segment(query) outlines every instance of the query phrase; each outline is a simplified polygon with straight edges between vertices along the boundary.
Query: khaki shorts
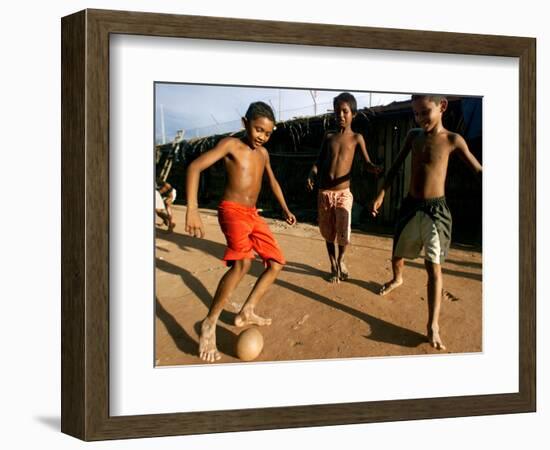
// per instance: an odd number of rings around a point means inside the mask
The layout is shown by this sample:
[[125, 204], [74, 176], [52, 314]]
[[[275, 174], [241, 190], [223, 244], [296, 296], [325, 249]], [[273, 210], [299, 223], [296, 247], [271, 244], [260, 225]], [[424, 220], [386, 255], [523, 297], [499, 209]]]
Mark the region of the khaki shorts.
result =
[[329, 190], [320, 190], [318, 196], [318, 221], [321, 234], [326, 241], [332, 243], [336, 242], [339, 245], [346, 245], [350, 243], [351, 229], [351, 213], [353, 202], [353, 196], [349, 188], [342, 190], [335, 191]]
[[414, 259], [420, 255], [422, 248], [424, 248], [424, 258], [428, 261], [437, 264], [444, 262], [449, 250], [451, 238], [452, 218], [444, 197], [420, 200], [409, 197], [403, 203], [397, 225], [394, 239], [393, 256]]

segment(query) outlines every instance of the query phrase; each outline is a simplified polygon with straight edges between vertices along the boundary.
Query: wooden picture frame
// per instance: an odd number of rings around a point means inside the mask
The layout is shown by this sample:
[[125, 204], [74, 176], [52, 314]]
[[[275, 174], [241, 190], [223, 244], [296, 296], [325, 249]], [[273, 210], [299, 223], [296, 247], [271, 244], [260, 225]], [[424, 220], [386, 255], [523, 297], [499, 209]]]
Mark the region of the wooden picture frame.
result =
[[[98, 10], [86, 10], [62, 18], [62, 408], [61, 427], [63, 432], [84, 440], [95, 440], [286, 428], [526, 412], [536, 411], [536, 139], [536, 40], [529, 38], [296, 23]], [[349, 403], [127, 416], [109, 416], [109, 38], [110, 34], [123, 34], [356, 48], [513, 57], [519, 58], [519, 174], [520, 178], [519, 199], [519, 391], [512, 393]]]

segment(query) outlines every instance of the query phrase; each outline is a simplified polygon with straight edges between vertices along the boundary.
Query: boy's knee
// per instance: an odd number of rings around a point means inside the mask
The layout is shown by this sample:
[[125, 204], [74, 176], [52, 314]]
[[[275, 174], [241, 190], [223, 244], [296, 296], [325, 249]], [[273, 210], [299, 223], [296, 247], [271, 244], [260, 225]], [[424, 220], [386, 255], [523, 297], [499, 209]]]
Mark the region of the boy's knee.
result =
[[249, 259], [243, 259], [241, 260], [236, 260], [234, 264], [235, 269], [245, 273], [249, 271], [251, 267], [252, 261]]
[[437, 280], [441, 278], [442, 278], [442, 274], [441, 265], [427, 261], [426, 261], [425, 265], [428, 276], [430, 280]]
[[270, 260], [269, 263], [269, 267], [273, 270], [277, 272], [279, 272], [283, 269], [284, 265], [273, 260]]

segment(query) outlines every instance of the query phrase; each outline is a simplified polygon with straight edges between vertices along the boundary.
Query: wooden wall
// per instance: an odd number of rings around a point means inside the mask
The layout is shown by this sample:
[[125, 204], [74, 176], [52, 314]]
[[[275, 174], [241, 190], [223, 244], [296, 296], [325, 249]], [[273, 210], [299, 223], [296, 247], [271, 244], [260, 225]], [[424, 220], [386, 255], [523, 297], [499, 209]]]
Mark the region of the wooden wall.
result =
[[[305, 190], [306, 177], [317, 157], [325, 131], [334, 128], [331, 114], [279, 124], [267, 145], [273, 170], [283, 189], [287, 202], [299, 220], [315, 222], [316, 217], [316, 192], [310, 193]], [[369, 217], [368, 208], [382, 184], [384, 178], [367, 172], [359, 150], [353, 165], [351, 187], [355, 200], [354, 225], [362, 228], [390, 233], [403, 198], [407, 195], [410, 180], [411, 160], [410, 154], [397, 176], [384, 202], [382, 214], [376, 219]], [[415, 126], [408, 102], [400, 106], [380, 111], [364, 111], [359, 113], [353, 124], [354, 131], [361, 133], [365, 138], [369, 155], [374, 162], [383, 166], [385, 175], [401, 148], [408, 130]], [[447, 179], [446, 195], [454, 220], [453, 239], [475, 245], [481, 244], [482, 197], [481, 186], [459, 158], [451, 158]], [[222, 136], [214, 136], [193, 144], [186, 143], [185, 160], [173, 164], [168, 181], [178, 189], [177, 204], [185, 200], [185, 170], [188, 163], [203, 151], [213, 146]], [[199, 199], [202, 206], [215, 207], [223, 192], [225, 173], [222, 161], [218, 162], [202, 175]], [[444, 117], [444, 124], [448, 129], [464, 134], [467, 126], [462, 115], [461, 101], [450, 101], [449, 108]], [[279, 208], [265, 181], [257, 206], [264, 209], [266, 215], [279, 215]], [[474, 155], [482, 162], [482, 140], [480, 136], [467, 141]], [[169, 143], [161, 149], [166, 153]]]

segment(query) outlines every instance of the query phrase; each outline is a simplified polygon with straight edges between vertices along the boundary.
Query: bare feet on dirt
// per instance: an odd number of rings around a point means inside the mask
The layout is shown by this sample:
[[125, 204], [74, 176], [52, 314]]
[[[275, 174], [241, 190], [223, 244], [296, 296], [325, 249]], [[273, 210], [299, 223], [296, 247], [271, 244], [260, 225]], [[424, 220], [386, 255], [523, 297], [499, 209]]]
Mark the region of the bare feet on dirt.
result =
[[331, 272], [328, 278], [326, 279], [332, 284], [338, 284], [340, 281], [340, 273], [339, 268], [335, 266], [331, 268]]
[[401, 280], [395, 280], [395, 279], [383, 284], [381, 288], [380, 287], [379, 295], [384, 296], [388, 294], [392, 291], [398, 287], [402, 285], [403, 281]]
[[339, 279], [342, 281], [346, 281], [349, 277], [349, 272], [347, 267], [343, 260], [339, 263], [340, 269]]
[[250, 325], [267, 326], [271, 324], [272, 320], [271, 318], [264, 318], [256, 314], [252, 311], [248, 311], [242, 310], [235, 318], [234, 324], [238, 327], [242, 327]]
[[218, 351], [216, 345], [215, 324], [212, 324], [207, 317], [202, 323], [201, 328], [201, 332], [199, 340], [199, 357], [203, 360], [207, 362], [213, 362], [222, 358]]
[[439, 350], [446, 350], [445, 346], [442, 342], [441, 338], [439, 334], [439, 330], [436, 330], [428, 329], [428, 340], [431, 346], [436, 349]]

